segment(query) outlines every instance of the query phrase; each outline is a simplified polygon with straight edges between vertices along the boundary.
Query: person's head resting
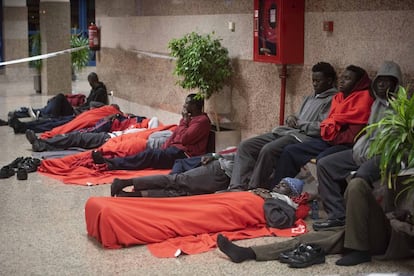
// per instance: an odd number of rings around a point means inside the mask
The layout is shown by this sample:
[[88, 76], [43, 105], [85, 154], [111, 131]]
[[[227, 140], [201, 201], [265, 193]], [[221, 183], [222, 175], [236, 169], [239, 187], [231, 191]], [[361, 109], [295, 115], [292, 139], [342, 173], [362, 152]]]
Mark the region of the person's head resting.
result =
[[292, 197], [294, 197], [299, 196], [302, 192], [304, 184], [304, 181], [296, 178], [284, 177], [272, 190], [272, 191]]
[[369, 89], [371, 82], [366, 72], [363, 68], [353, 65], [349, 65], [341, 75], [339, 82], [339, 90], [346, 96], [350, 95], [353, 91], [357, 91]]
[[189, 94], [186, 98], [184, 105], [184, 108], [187, 109], [188, 113], [190, 113], [193, 117], [202, 114], [204, 105], [204, 99], [203, 99], [196, 94]]
[[314, 90], [315, 95], [323, 92], [334, 87], [336, 83], [337, 79], [337, 75], [335, 70], [332, 65], [326, 62], [317, 62], [312, 68], [312, 83]]
[[392, 61], [385, 61], [380, 67], [372, 84], [372, 90], [375, 97], [386, 100], [393, 96], [398, 90], [399, 86], [402, 82], [402, 73], [399, 65]]
[[98, 76], [95, 72], [91, 72], [88, 76], [88, 81], [91, 87], [95, 88], [96, 86], [99, 82]]

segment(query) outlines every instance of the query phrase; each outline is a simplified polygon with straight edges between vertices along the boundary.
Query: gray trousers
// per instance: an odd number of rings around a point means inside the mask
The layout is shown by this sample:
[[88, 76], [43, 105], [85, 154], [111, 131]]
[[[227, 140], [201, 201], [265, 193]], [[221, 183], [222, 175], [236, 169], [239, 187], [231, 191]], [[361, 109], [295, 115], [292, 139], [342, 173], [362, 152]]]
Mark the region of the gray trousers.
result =
[[269, 183], [269, 179], [274, 169], [285, 146], [291, 144], [300, 143], [293, 136], [287, 135], [281, 136], [270, 132], [243, 141], [239, 144], [235, 158], [229, 189], [235, 189], [239, 188], [243, 189], [268, 188]]
[[220, 163], [217, 159], [205, 165], [201, 166], [182, 173], [170, 175], [155, 175], [136, 178], [132, 179], [135, 191], [145, 191], [142, 196], [155, 197], [169, 197], [176, 196], [195, 195], [213, 193], [217, 191], [227, 189], [230, 179], [221, 168]]
[[322, 158], [317, 161], [317, 173], [319, 194], [321, 198], [329, 219], [345, 218], [345, 204], [343, 194], [347, 185], [347, 179], [352, 171], [356, 171], [355, 177], [362, 177], [367, 183], [371, 184], [380, 178], [380, 175], [378, 163], [378, 158], [373, 158], [365, 162], [360, 166], [356, 164], [352, 156], [352, 150], [346, 150], [332, 154], [331, 154]]
[[96, 148], [104, 144], [110, 138], [109, 134], [105, 132], [97, 133], [92, 133], [84, 132], [86, 133], [76, 132], [69, 132], [71, 133], [57, 135], [51, 138], [45, 139], [41, 139], [42, 142], [47, 145], [47, 150], [55, 150], [66, 149], [72, 147], [78, 147], [87, 149], [91, 149]]

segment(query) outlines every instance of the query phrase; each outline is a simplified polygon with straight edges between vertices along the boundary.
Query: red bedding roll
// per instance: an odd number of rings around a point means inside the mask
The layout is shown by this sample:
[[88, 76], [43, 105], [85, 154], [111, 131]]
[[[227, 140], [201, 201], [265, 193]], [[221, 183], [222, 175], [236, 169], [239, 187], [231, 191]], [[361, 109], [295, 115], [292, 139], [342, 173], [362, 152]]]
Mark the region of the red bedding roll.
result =
[[119, 248], [134, 245], [147, 244], [152, 254], [158, 257], [173, 257], [179, 248], [181, 253], [194, 254], [207, 251], [215, 247], [217, 233], [223, 233], [231, 239], [251, 238], [262, 236], [275, 235], [289, 237], [298, 235], [306, 232], [306, 224], [301, 220], [297, 220], [295, 228], [283, 229], [268, 228], [265, 221], [263, 207], [264, 200], [260, 197], [249, 192], [231, 192], [226, 193], [168, 198], [124, 198], [92, 197], [87, 200], [85, 207], [85, 216], [88, 235], [94, 237], [106, 248]]

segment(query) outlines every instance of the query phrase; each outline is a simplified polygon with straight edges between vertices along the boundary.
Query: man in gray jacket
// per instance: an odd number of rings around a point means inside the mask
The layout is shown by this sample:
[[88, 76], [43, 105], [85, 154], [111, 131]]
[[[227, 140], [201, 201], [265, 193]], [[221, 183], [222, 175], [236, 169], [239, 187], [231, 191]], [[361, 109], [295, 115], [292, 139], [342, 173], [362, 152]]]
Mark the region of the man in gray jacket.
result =
[[290, 144], [301, 143], [312, 137], [320, 137], [320, 122], [327, 117], [330, 107], [332, 98], [337, 92], [335, 85], [337, 78], [335, 70], [329, 63], [323, 62], [319, 62], [312, 67], [312, 81], [314, 90], [314, 94], [306, 97], [300, 109], [298, 115], [289, 115], [286, 120], [286, 125], [276, 127], [270, 132], [242, 141], [238, 147], [229, 189], [240, 189], [245, 190], [258, 187], [267, 188], [267, 184], [275, 166], [284, 147]]

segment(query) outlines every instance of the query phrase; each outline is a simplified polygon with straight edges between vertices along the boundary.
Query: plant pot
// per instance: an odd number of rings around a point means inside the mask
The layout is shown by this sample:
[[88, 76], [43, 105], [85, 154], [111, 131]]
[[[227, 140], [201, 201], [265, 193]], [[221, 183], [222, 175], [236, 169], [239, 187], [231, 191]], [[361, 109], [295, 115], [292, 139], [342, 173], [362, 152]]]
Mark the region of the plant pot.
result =
[[229, 147], [235, 146], [236, 147], [239, 145], [241, 138], [240, 130], [233, 128], [233, 126], [225, 125], [220, 125], [220, 130], [218, 131], [215, 125], [212, 125], [209, 136], [208, 147], [208, 152], [218, 152], [223, 150]]
[[41, 91], [41, 76], [40, 74], [38, 75], [34, 75], [33, 79], [34, 81], [34, 90], [37, 92], [35, 93], [39, 93], [40, 95]]

